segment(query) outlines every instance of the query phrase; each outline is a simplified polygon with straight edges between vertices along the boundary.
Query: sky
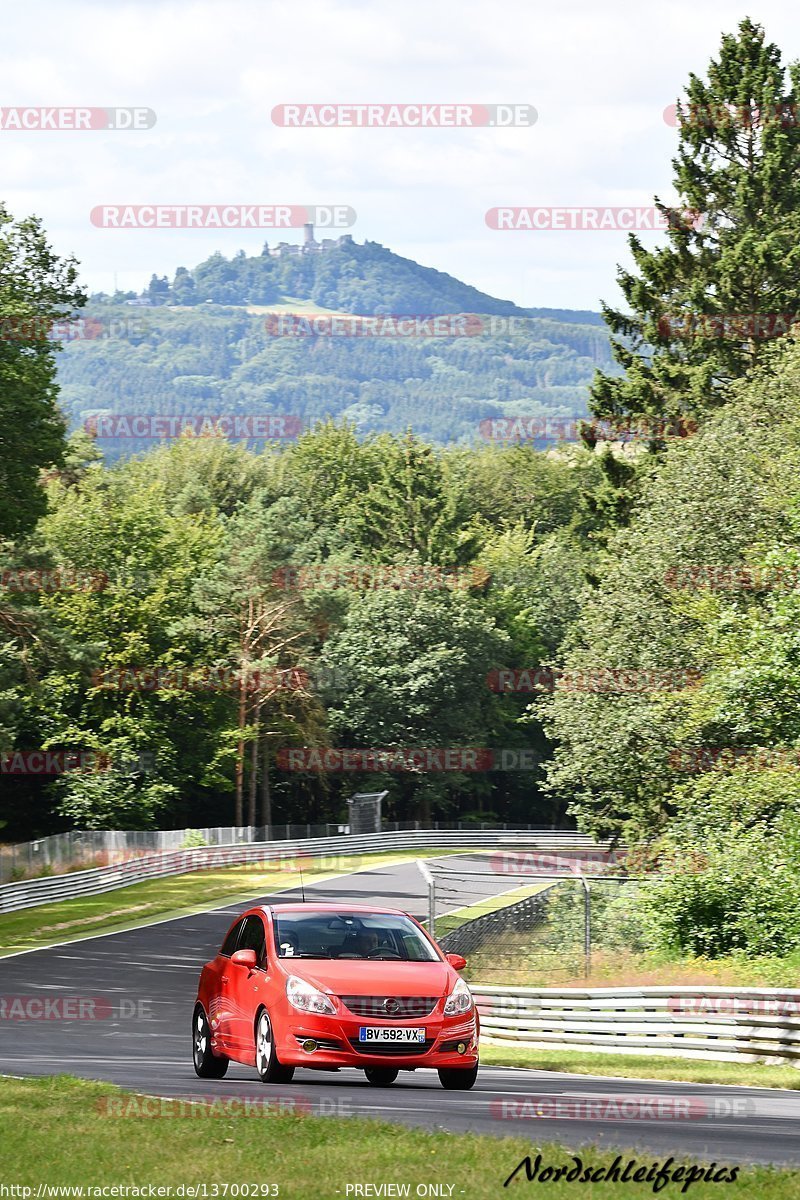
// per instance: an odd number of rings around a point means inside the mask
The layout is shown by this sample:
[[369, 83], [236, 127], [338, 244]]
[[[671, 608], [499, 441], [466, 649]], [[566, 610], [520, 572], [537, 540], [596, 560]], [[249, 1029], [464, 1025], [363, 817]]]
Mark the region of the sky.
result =
[[[735, 8], [712, 0], [654, 5], [624, 2], [426, 0], [277, 3], [272, 0], [147, 0], [110, 4], [105, 0], [31, 0], [3, 11], [0, 108], [131, 106], [155, 111], [151, 129], [31, 130], [0, 127], [0, 198], [15, 216], [41, 216], [56, 253], [76, 255], [89, 290], [141, 289], [153, 273], [171, 276], [177, 266], [192, 267], [212, 253], [260, 252], [264, 241], [300, 241], [301, 230], [101, 228], [89, 216], [101, 205], [348, 205], [356, 213], [350, 232], [523, 306], [599, 309], [600, 299], [617, 304], [616, 266], [629, 263], [625, 232], [612, 229], [499, 230], [488, 227], [485, 214], [494, 207], [650, 207], [654, 197], [674, 201], [670, 162], [678, 140], [663, 111], [679, 97], [691, 71], [703, 76], [724, 32], [733, 32], [745, 14], [762, 24], [787, 61], [800, 58], [800, 24], [789, 0]], [[285, 128], [271, 119], [275, 105], [324, 104], [532, 104], [538, 115], [535, 125], [506, 128]], [[643, 239], [655, 243], [664, 236], [654, 231]]]

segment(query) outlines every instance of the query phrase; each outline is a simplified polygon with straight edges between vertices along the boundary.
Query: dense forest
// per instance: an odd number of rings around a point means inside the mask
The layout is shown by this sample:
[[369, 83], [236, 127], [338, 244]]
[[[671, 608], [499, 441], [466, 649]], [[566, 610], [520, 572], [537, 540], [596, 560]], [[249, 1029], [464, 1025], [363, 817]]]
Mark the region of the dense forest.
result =
[[[0, 341], [0, 752], [0, 816], [13, 839], [63, 826], [118, 828], [340, 819], [352, 791], [387, 789], [387, 814], [397, 820], [488, 820], [577, 826], [628, 843], [630, 864], [661, 869], [632, 909], [652, 943], [702, 953], [789, 953], [800, 939], [800, 357], [796, 334], [756, 338], [744, 323], [699, 323], [690, 342], [665, 315], [793, 311], [800, 246], [800, 126], [769, 115], [798, 109], [798, 70], [786, 71], [760, 28], [745, 20], [703, 79], [692, 77], [686, 104], [727, 118], [681, 125], [675, 186], [693, 210], [705, 202], [704, 225], [676, 223], [655, 251], [630, 238], [635, 270], [620, 273], [628, 311], [605, 309], [612, 359], [597, 325], [536, 318], [506, 343], [475, 338], [417, 345], [267, 339], [246, 311], [139, 309], [153, 325], [139, 340], [78, 341], [62, 354], [61, 398], [73, 414], [104, 406], [167, 413], [236, 402], [301, 412], [308, 426], [294, 441], [254, 447], [192, 434], [117, 462], [85, 431], [64, 439], [53, 341]], [[580, 389], [583, 369], [600, 363], [592, 384], [592, 412], [646, 431], [626, 445], [592, 436], [557, 446], [483, 444], [465, 434], [489, 410], [544, 401], [548, 388]], [[73, 263], [54, 257], [36, 220], [16, 222], [0, 209], [0, 317], [53, 319], [85, 304]], [[306, 290], [270, 255], [263, 273], [280, 294], [367, 309], [362, 283], [345, 297], [342, 269], [325, 292], [323, 256], [296, 263]], [[60, 751], [63, 767], [46, 776], [26, 770], [26, 753]], [[210, 260], [234, 290], [253, 260]], [[270, 299], [253, 284], [224, 303]], [[751, 97], [742, 126], [743, 63]], [[463, 307], [456, 283], [442, 304]], [[368, 276], [374, 312], [380, 273]], [[386, 309], [405, 303], [389, 288]], [[422, 284], [416, 303], [433, 311]], [[670, 421], [689, 436], [666, 436]], [[350, 242], [333, 254], [361, 254]]]
[[[217, 438], [189, 438], [108, 468], [86, 435], [74, 436], [64, 464], [47, 481], [49, 508], [29, 540], [5, 553], [3, 607], [20, 636], [8, 649], [0, 719], [4, 747], [94, 750], [104, 769], [66, 772], [57, 780], [7, 776], [1, 814], [18, 832], [45, 824], [51, 808], [80, 826], [116, 827], [234, 820], [237, 777], [249, 797], [251, 778], [259, 783], [256, 817], [295, 821], [335, 819], [355, 787], [389, 787], [394, 819], [449, 819], [479, 815], [549, 822], [562, 811], [537, 793], [546, 744], [540, 727], [523, 719], [530, 697], [496, 694], [487, 679], [496, 667], [534, 665], [558, 644], [580, 587], [578, 542], [593, 526], [582, 497], [600, 473], [585, 450], [552, 459], [528, 447], [437, 452], [411, 435], [358, 438], [351, 428], [323, 424], [288, 447], [255, 454]], [[383, 749], [464, 747], [496, 751], [497, 769], [460, 770], [335, 774], [284, 771], [287, 750], [297, 746]], [[507, 770], [518, 760], [503, 750], [527, 748], [523, 770]], [[265, 777], [269, 771], [270, 812], [262, 811]], [[561, 597], [556, 605], [549, 585], [558, 577]]]

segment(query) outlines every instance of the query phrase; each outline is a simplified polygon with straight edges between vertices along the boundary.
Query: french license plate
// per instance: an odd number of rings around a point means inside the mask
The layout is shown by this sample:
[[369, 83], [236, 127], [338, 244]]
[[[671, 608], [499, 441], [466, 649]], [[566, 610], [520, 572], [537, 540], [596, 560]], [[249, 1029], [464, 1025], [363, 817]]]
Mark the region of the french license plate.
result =
[[423, 1043], [426, 1039], [426, 1032], [424, 1028], [415, 1028], [391, 1026], [383, 1026], [379, 1027], [359, 1027], [359, 1041], [363, 1043]]

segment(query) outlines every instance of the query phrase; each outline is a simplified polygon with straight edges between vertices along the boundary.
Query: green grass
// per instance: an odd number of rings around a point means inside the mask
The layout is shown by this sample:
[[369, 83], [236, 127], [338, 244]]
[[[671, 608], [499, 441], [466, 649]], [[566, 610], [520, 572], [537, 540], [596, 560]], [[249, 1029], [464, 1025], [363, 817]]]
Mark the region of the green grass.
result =
[[[254, 897], [299, 886], [300, 874], [288, 863], [283, 869], [266, 863], [199, 871], [142, 882], [99, 895], [56, 902], [0, 915], [0, 956], [71, 940], [202, 911], [218, 904], [248, 903]], [[307, 882], [321, 882], [338, 874], [412, 860], [420, 856], [418, 851], [353, 855], [324, 855], [302, 861], [303, 879]], [[458, 851], [426, 850], [426, 856], [437, 856]]]
[[789, 1089], [800, 1090], [800, 1069], [791, 1066], [754, 1063], [734, 1063], [672, 1058], [667, 1056], [584, 1052], [554, 1049], [541, 1049], [489, 1045], [481, 1041], [481, 1062], [487, 1065], [525, 1067], [539, 1070], [622, 1078], [632, 1078]]
[[275, 312], [292, 313], [301, 313], [305, 315], [323, 315], [328, 316], [332, 315], [347, 316], [352, 315], [340, 310], [326, 308], [309, 299], [301, 299], [285, 297], [281, 301], [266, 305], [257, 305], [253, 304], [244, 306], [249, 313], [259, 315]]
[[[355, 1117], [284, 1114], [267, 1111], [267, 1116], [140, 1115], [141, 1100], [114, 1087], [62, 1076], [38, 1080], [0, 1079], [0, 1144], [2, 1148], [3, 1182], [35, 1188], [39, 1185], [114, 1185], [277, 1184], [281, 1200], [346, 1200], [347, 1184], [409, 1184], [412, 1197], [418, 1184], [451, 1184], [453, 1200], [539, 1194], [525, 1185], [524, 1170], [508, 1191], [502, 1184], [526, 1155], [542, 1154], [542, 1166], [573, 1165], [572, 1152], [558, 1146], [525, 1136], [500, 1139], [470, 1134], [430, 1133]], [[693, 1183], [688, 1193], [693, 1199], [795, 1200], [800, 1193], [800, 1172], [743, 1168], [733, 1184]], [[595, 1200], [653, 1195], [653, 1183], [592, 1183], [586, 1188], [562, 1179], [547, 1182], [546, 1195], [557, 1200], [572, 1200], [584, 1194]], [[610, 1166], [614, 1153], [584, 1148], [580, 1152], [583, 1165]], [[623, 1153], [623, 1166], [631, 1157], [647, 1168], [667, 1155]], [[315, 1103], [313, 1087], [304, 1092], [295, 1084], [284, 1090], [297, 1101]], [[674, 1182], [657, 1193], [668, 1200], [681, 1194], [682, 1182]], [[136, 1115], [108, 1115], [115, 1105]]]
[[749, 955], [743, 952], [713, 959], [654, 950], [634, 951], [616, 946], [609, 948], [595, 943], [592, 948], [591, 973], [587, 978], [584, 973], [583, 947], [570, 935], [559, 936], [559, 929], [545, 925], [532, 932], [507, 932], [496, 936], [469, 956], [469, 979], [515, 986], [546, 987], [594, 987], [687, 985], [725, 987], [734, 986], [800, 988], [800, 950], [786, 957]]

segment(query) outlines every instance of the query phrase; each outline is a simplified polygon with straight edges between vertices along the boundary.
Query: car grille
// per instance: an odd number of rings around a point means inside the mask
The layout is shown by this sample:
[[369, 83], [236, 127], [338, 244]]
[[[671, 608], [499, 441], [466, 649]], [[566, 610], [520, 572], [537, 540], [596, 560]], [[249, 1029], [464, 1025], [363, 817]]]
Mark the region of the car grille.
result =
[[[416, 1020], [430, 1015], [436, 1007], [439, 997], [418, 997], [351, 995], [343, 995], [338, 997], [348, 1010], [358, 1016], [386, 1020]], [[393, 1003], [400, 1007], [395, 1011], [391, 1011]], [[391, 1005], [388, 1011], [386, 1007], [387, 1002]]]
[[429, 1039], [423, 1042], [401, 1044], [397, 1043], [361, 1043], [355, 1038], [349, 1039], [350, 1044], [355, 1051], [372, 1056], [400, 1057], [423, 1055], [429, 1051], [434, 1045], [434, 1039]]

